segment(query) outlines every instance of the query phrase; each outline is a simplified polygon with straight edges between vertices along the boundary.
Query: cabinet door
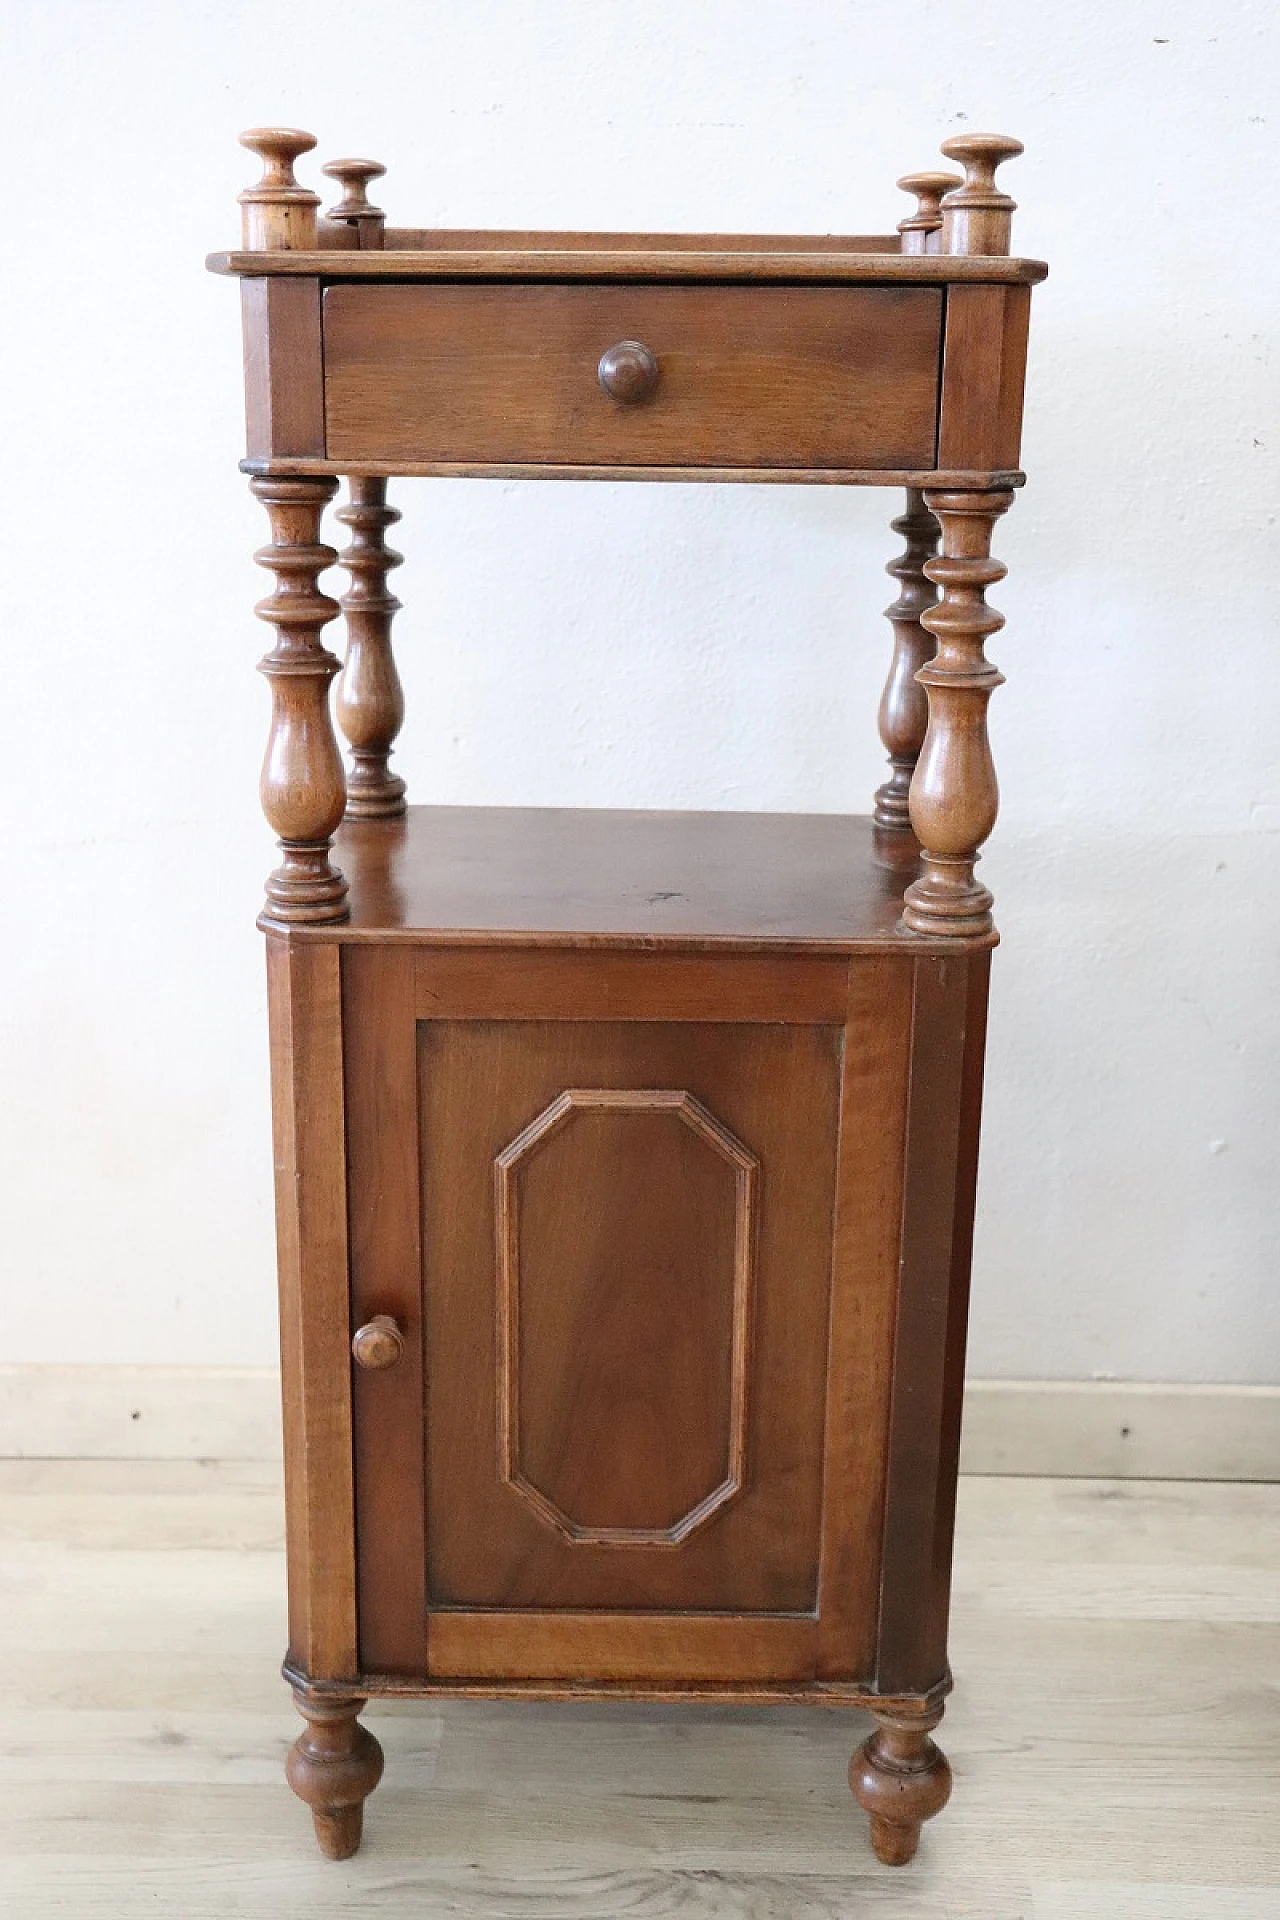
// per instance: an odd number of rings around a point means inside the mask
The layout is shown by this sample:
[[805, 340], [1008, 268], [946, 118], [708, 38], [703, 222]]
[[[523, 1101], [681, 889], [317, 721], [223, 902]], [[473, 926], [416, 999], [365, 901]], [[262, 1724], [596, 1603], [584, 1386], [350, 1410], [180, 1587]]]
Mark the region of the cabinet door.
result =
[[[620, 982], [608, 956], [529, 957], [392, 956], [349, 952], [347, 1021], [353, 1285], [357, 1318], [394, 1311], [410, 1342], [403, 1367], [355, 1380], [361, 1666], [453, 1678], [772, 1682], [812, 1678], [821, 1669], [824, 1513], [835, 1495], [856, 1566], [834, 1612], [871, 1634], [889, 1320], [867, 1314], [861, 1355], [832, 1296], [840, 1166], [869, 1119], [849, 1114], [847, 963], [800, 963], [802, 992], [788, 993], [795, 967], [766, 961], [761, 997], [758, 961], [647, 957]], [[847, 1435], [825, 1488], [828, 1425], [857, 1404], [863, 1466], [849, 1473]], [[851, 1276], [871, 1308], [885, 1290], [882, 1271]], [[835, 1542], [834, 1568], [851, 1557]]]

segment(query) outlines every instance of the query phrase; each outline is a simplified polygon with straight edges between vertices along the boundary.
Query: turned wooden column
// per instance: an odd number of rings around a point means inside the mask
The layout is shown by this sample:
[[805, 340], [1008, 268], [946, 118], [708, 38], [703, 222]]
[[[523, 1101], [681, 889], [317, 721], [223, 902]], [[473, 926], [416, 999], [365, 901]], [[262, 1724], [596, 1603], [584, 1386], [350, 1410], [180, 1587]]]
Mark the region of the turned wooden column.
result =
[[364, 1696], [329, 1692], [295, 1682], [293, 1689], [294, 1704], [306, 1723], [286, 1758], [286, 1777], [292, 1790], [311, 1808], [317, 1840], [326, 1858], [337, 1860], [348, 1858], [358, 1850], [362, 1835], [364, 1801], [373, 1791], [382, 1776], [384, 1757], [379, 1742], [356, 1718], [365, 1703]]
[[384, 531], [402, 516], [386, 504], [386, 478], [352, 478], [349, 482], [349, 504], [337, 509], [337, 518], [352, 531], [351, 543], [339, 557], [350, 577], [349, 591], [340, 599], [347, 630], [346, 658], [335, 696], [336, 718], [351, 747], [352, 764], [347, 786], [346, 814], [350, 819], [393, 817], [405, 812], [405, 781], [389, 771], [388, 760], [404, 717], [404, 697], [392, 650], [391, 623], [401, 604], [387, 589], [387, 574], [402, 563], [402, 556], [385, 544]]
[[973, 875], [980, 850], [997, 820], [998, 790], [985, 719], [991, 694], [1004, 677], [984, 656], [985, 639], [1004, 625], [1003, 616], [985, 604], [986, 588], [1006, 575], [1005, 567], [989, 555], [993, 526], [1013, 500], [1011, 491], [928, 491], [923, 500], [941, 525], [941, 555], [925, 563], [924, 572], [942, 591], [939, 603], [921, 614], [921, 625], [938, 640], [936, 655], [915, 676], [927, 691], [929, 723], [909, 790], [910, 822], [922, 849], [922, 875], [906, 892], [903, 919], [910, 931], [938, 936], [994, 937], [991, 894]]
[[870, 1816], [872, 1844], [879, 1860], [886, 1865], [906, 1865], [916, 1854], [923, 1822], [940, 1812], [950, 1797], [952, 1782], [951, 1765], [929, 1735], [943, 1717], [941, 1703], [913, 1710], [907, 1703], [886, 1704], [885, 1710], [874, 1710], [877, 1728], [856, 1752], [850, 1764], [849, 1782], [856, 1801]]
[[329, 861], [332, 838], [343, 816], [345, 797], [343, 767], [329, 712], [329, 686], [340, 665], [319, 638], [325, 625], [339, 613], [338, 604], [318, 588], [318, 576], [337, 559], [333, 549], [319, 541], [322, 511], [337, 489], [335, 479], [254, 476], [249, 485], [268, 511], [273, 541], [255, 554], [256, 561], [276, 575], [274, 592], [255, 607], [257, 615], [276, 629], [275, 645], [259, 665], [271, 686], [272, 716], [259, 789], [264, 813], [279, 839], [283, 860], [267, 881], [261, 925], [279, 925], [340, 921], [347, 917], [347, 882]]
[[924, 567], [937, 552], [939, 528], [919, 489], [909, 488], [906, 493], [906, 511], [890, 523], [905, 542], [904, 552], [888, 564], [885, 570], [899, 582], [899, 597], [885, 612], [894, 630], [893, 654], [878, 714], [879, 734], [888, 754], [891, 774], [875, 795], [874, 820], [878, 827], [909, 832], [911, 827], [908, 797], [912, 777], [926, 734], [929, 699], [915, 676], [934, 654], [935, 641], [921, 624], [921, 616], [935, 605], [938, 597]]

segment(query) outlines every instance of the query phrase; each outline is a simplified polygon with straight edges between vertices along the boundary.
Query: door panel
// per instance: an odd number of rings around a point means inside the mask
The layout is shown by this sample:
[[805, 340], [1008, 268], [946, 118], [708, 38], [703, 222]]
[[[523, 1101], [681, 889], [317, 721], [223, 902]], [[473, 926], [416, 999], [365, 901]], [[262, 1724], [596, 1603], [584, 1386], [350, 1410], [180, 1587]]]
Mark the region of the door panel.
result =
[[839, 1027], [635, 1022], [421, 1021], [418, 1046], [425, 1300], [428, 1607], [806, 1613], [816, 1608], [824, 1399], [841, 1037]]

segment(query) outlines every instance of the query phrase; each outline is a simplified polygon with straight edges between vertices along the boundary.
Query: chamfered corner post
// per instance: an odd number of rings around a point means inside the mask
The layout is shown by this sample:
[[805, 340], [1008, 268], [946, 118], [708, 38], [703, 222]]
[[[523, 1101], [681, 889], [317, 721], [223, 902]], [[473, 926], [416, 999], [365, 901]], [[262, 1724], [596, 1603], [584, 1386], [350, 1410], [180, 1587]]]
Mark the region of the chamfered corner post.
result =
[[904, 541], [904, 550], [885, 569], [900, 585], [897, 599], [885, 612], [893, 630], [893, 653], [878, 713], [879, 734], [889, 758], [890, 776], [876, 792], [873, 817], [876, 827], [910, 834], [911, 826], [908, 797], [912, 776], [926, 735], [928, 699], [916, 676], [934, 654], [935, 641], [921, 624], [922, 616], [936, 604], [937, 595], [924, 566], [938, 552], [939, 526], [918, 488], [906, 489], [906, 511], [890, 523]]
[[1011, 224], [1016, 202], [996, 186], [995, 171], [1002, 163], [1023, 153], [1023, 144], [1012, 137], [992, 134], [966, 134], [943, 142], [941, 152], [964, 167], [964, 182], [947, 192], [941, 203], [942, 222], [939, 251], [954, 255], [1008, 255], [1011, 247]]
[[992, 895], [974, 875], [979, 851], [994, 827], [998, 806], [998, 789], [987, 729], [987, 704], [1004, 677], [984, 655], [985, 640], [1005, 625], [1003, 616], [985, 603], [986, 589], [1008, 571], [990, 552], [993, 526], [1013, 501], [1010, 489], [977, 491], [925, 490], [924, 502], [941, 527], [941, 554], [925, 563], [924, 572], [941, 590], [938, 603], [921, 614], [921, 624], [937, 640], [937, 652], [916, 676], [928, 696], [928, 723], [909, 791], [910, 821], [921, 850], [922, 874], [905, 893], [903, 923], [910, 932], [933, 936], [993, 941]]
[[316, 1837], [322, 1853], [331, 1860], [347, 1859], [359, 1849], [363, 1827], [363, 1805], [382, 1777], [384, 1758], [380, 1744], [358, 1718], [366, 1697], [293, 1682], [294, 1703], [305, 1724], [286, 1758], [286, 1778], [294, 1793], [311, 1809]]
[[334, 478], [255, 475], [249, 485], [269, 514], [272, 540], [254, 555], [257, 562], [275, 574], [274, 590], [254, 611], [275, 629], [275, 645], [259, 664], [271, 687], [272, 714], [260, 785], [262, 808], [279, 841], [283, 861], [268, 879], [261, 925], [273, 927], [344, 921], [348, 915], [346, 879], [330, 863], [331, 840], [343, 816], [346, 794], [342, 762], [330, 715], [329, 686], [341, 665], [320, 639], [324, 627], [340, 611], [336, 602], [318, 588], [319, 575], [336, 560], [336, 552], [319, 540], [321, 514], [338, 487]]
[[386, 544], [385, 531], [402, 517], [386, 500], [387, 481], [382, 477], [351, 477], [348, 503], [337, 510], [337, 517], [351, 532], [351, 542], [339, 557], [349, 576], [349, 588], [340, 601], [346, 624], [346, 656], [335, 699], [337, 720], [351, 748], [351, 768], [347, 784], [346, 815], [353, 819], [394, 818], [405, 813], [405, 781], [389, 770], [389, 758], [404, 718], [404, 696], [392, 648], [391, 625], [401, 603], [387, 588], [387, 574], [402, 563], [402, 556]]

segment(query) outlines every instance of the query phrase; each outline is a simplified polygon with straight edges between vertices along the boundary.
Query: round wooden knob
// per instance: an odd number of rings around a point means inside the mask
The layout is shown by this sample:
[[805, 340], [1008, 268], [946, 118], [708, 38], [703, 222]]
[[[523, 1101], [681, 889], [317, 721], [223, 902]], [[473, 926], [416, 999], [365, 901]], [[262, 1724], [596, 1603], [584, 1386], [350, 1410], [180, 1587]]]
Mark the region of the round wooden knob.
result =
[[650, 397], [657, 387], [659, 376], [658, 361], [648, 348], [638, 341], [624, 340], [611, 345], [601, 357], [598, 367], [598, 376], [601, 387], [611, 398], [623, 404], [634, 404]]
[[293, 172], [295, 160], [316, 147], [316, 137], [305, 130], [286, 128], [255, 128], [239, 135], [239, 143], [258, 155], [264, 162], [263, 186], [292, 187], [297, 184]]
[[404, 1337], [395, 1319], [389, 1315], [378, 1315], [356, 1331], [352, 1341], [352, 1352], [356, 1361], [361, 1367], [371, 1370], [385, 1370], [395, 1366], [402, 1357], [404, 1350]]
[[1023, 153], [1022, 143], [1008, 136], [974, 133], [955, 137], [941, 144], [943, 154], [962, 163], [966, 173], [962, 185], [949, 191], [941, 201], [943, 253], [989, 255], [1009, 253], [1012, 218], [1017, 203], [997, 186], [995, 174], [999, 165]]
[[368, 200], [369, 182], [386, 174], [385, 166], [375, 161], [363, 159], [339, 159], [321, 166], [322, 173], [338, 182], [342, 189], [342, 199], [327, 211], [327, 217], [334, 221], [382, 216], [382, 210], [370, 204]]
[[902, 176], [897, 183], [899, 189], [915, 197], [917, 204], [913, 213], [898, 223], [897, 231], [903, 236], [902, 247], [903, 252], [919, 253], [926, 250], [929, 235], [939, 230], [943, 223], [940, 207], [943, 195], [963, 184], [959, 175], [926, 171]]
[[304, 130], [285, 128], [256, 128], [241, 134], [240, 143], [261, 157], [264, 169], [260, 182], [237, 195], [242, 212], [242, 244], [247, 251], [306, 250], [315, 246], [317, 196], [295, 181], [294, 160], [315, 147], [315, 137]]

